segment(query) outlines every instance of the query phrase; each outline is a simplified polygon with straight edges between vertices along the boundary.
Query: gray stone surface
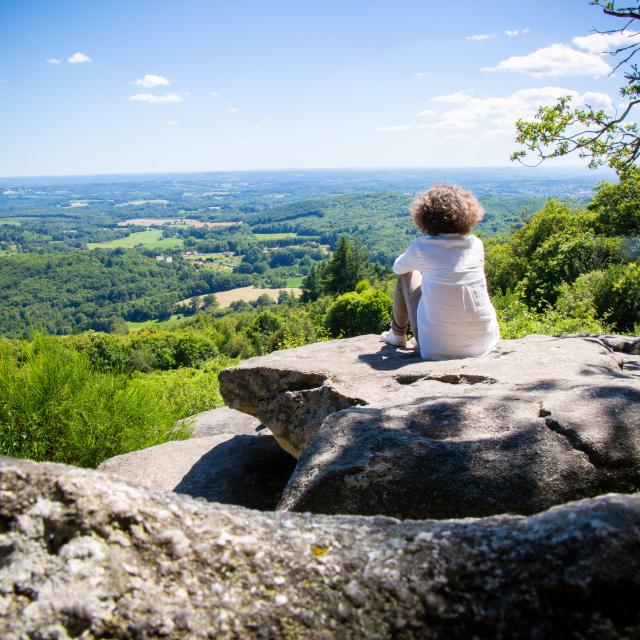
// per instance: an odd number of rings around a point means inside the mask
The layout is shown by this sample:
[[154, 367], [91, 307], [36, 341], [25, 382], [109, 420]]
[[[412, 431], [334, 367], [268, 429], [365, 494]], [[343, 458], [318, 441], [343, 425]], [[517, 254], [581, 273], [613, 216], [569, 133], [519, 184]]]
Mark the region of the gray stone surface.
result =
[[[495, 351], [482, 358], [425, 363], [411, 352], [382, 346], [373, 335], [322, 343], [249, 360], [221, 374], [221, 389], [228, 404], [255, 415], [272, 430], [279, 443], [301, 459], [280, 500], [280, 509], [329, 513], [383, 514], [406, 518], [435, 518], [480, 516], [506, 512], [528, 514], [568, 501], [612, 491], [634, 491], [640, 489], [640, 379], [636, 368], [640, 361], [629, 346], [633, 339], [581, 337], [530, 336], [521, 340], [501, 341]], [[613, 347], [626, 349], [628, 353], [615, 352]]]
[[214, 436], [223, 434], [250, 435], [255, 435], [261, 431], [256, 431], [260, 426], [260, 422], [256, 419], [248, 414], [237, 411], [228, 407], [221, 407], [197, 414], [186, 419], [192, 428], [192, 437], [196, 438]]
[[475, 517], [503, 513], [531, 514], [568, 501], [603, 493], [598, 472], [583, 452], [575, 449], [565, 438], [547, 427], [539, 416], [539, 403], [501, 396], [498, 404], [495, 397], [476, 393], [381, 409], [366, 407], [345, 410], [326, 418], [315, 439], [303, 453], [280, 501], [279, 509], [331, 514], [382, 514], [402, 518], [436, 518]]
[[280, 448], [273, 437], [265, 435], [221, 434], [216, 436], [192, 438], [188, 440], [169, 442], [142, 450], [114, 457], [102, 463], [99, 470], [115, 474], [134, 483], [161, 491], [173, 491], [213, 501], [244, 506], [257, 509], [274, 509], [295, 466], [295, 459]]
[[640, 497], [614, 495], [573, 503], [530, 517], [500, 516], [477, 520], [403, 522], [381, 517], [327, 516], [251, 511], [235, 506], [199, 503], [187, 497], [150, 491], [93, 471], [3, 458], [0, 462], [0, 636], [5, 640], [28, 638], [278, 638], [422, 638], [442, 640], [477, 638], [631, 638], [640, 636]]

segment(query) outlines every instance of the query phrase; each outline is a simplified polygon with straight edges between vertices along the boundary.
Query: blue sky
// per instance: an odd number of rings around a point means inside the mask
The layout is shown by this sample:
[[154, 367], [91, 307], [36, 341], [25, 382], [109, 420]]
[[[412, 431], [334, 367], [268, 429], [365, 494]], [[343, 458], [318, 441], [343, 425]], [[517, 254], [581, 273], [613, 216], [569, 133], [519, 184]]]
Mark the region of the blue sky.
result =
[[513, 120], [532, 113], [536, 105], [566, 93], [598, 106], [617, 107], [620, 79], [608, 75], [611, 59], [600, 54], [604, 43], [588, 37], [594, 26], [603, 29], [619, 25], [584, 0], [436, 1], [325, 0], [321, 2], [184, 0], [39, 1], [0, 0], [0, 176], [326, 167], [469, 166], [505, 166], [514, 147]]

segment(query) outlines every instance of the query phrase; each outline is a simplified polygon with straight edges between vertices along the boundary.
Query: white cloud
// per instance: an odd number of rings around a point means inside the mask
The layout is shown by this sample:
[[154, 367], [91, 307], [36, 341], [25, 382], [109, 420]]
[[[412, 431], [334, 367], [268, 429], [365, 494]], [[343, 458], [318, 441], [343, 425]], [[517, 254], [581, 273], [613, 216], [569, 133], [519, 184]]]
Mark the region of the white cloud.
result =
[[628, 30], [614, 33], [594, 33], [587, 36], [579, 36], [572, 39], [573, 44], [582, 49], [584, 49], [591, 53], [604, 53], [632, 45], [640, 44], [640, 32]]
[[44, 61], [48, 64], [59, 64], [63, 61], [59, 58], [57, 58], [51, 57], [53, 58], [49, 58]]
[[86, 63], [93, 61], [89, 56], [81, 52], [77, 52], [67, 58], [67, 62], [71, 64], [75, 64]]
[[175, 120], [170, 120], [166, 122], [166, 125], [172, 127], [177, 125], [177, 121]]
[[467, 40], [478, 41], [484, 41], [495, 38], [498, 34], [478, 34], [476, 35], [465, 36]]
[[571, 75], [603, 76], [611, 72], [612, 68], [598, 54], [582, 52], [562, 44], [554, 44], [524, 56], [513, 56], [503, 60], [496, 67], [485, 67], [482, 71], [515, 71], [528, 74], [535, 78], [548, 77], [557, 77]]
[[430, 76], [430, 74], [426, 72], [418, 72], [414, 75], [419, 78], [425, 78]]
[[218, 97], [219, 95], [217, 91], [213, 90], [209, 92], [208, 95], [212, 97]]
[[158, 103], [179, 103], [185, 100], [183, 96], [176, 94], [169, 94], [157, 95], [146, 93], [138, 94], [130, 96], [129, 100], [135, 102]]
[[398, 132], [402, 132], [411, 129], [411, 126], [407, 125], [401, 126], [382, 126], [374, 128], [374, 132], [381, 133]]
[[168, 86], [172, 83], [165, 77], [153, 74], [147, 74], [141, 79], [136, 79], [133, 84], [147, 88], [154, 88], [162, 86]]
[[586, 92], [581, 96], [579, 98], [580, 105], [588, 105], [595, 108], [612, 109], [613, 105], [612, 99], [606, 94], [599, 92]]
[[[570, 96], [576, 106], [583, 106], [587, 104], [595, 108], [611, 109], [613, 105], [610, 96], [597, 92], [587, 92], [583, 94], [563, 87], [547, 86], [547, 87], [524, 89], [505, 96], [495, 96], [480, 98], [461, 91], [454, 94], [456, 98], [454, 102], [450, 102], [454, 107], [442, 113], [440, 122], [424, 126], [434, 129], [456, 129], [460, 130], [481, 127], [485, 132], [485, 136], [494, 137], [498, 135], [513, 135], [515, 121], [521, 118], [531, 118], [540, 106], [547, 106], [555, 104], [560, 96]], [[439, 96], [440, 101], [449, 96]]]
[[458, 92], [450, 94], [438, 96], [432, 99], [431, 98], [431, 102], [435, 102], [451, 104], [457, 104], [466, 102], [470, 96], [463, 90], [456, 91]]
[[496, 129], [488, 130], [484, 131], [481, 136], [484, 139], [493, 139], [497, 137], [506, 136], [513, 136], [513, 129], [502, 129], [498, 128], [500, 129]]
[[434, 110], [430, 109], [425, 109], [423, 110], [422, 110], [416, 114], [419, 117], [426, 117], [433, 116], [437, 113]]
[[239, 108], [238, 108], [234, 106], [230, 106], [226, 108], [226, 111], [229, 113], [235, 113], [239, 112]]
[[443, 140], [470, 140], [472, 139], [470, 135], [466, 134], [451, 134], [446, 136], [445, 137], [444, 135]]
[[505, 34], [510, 38], [515, 37], [526, 34], [530, 32], [530, 28], [525, 28], [523, 29], [505, 30]]
[[428, 128], [437, 129], [470, 129], [477, 128], [478, 124], [474, 121], [463, 118], [445, 117], [445, 119], [427, 126]]

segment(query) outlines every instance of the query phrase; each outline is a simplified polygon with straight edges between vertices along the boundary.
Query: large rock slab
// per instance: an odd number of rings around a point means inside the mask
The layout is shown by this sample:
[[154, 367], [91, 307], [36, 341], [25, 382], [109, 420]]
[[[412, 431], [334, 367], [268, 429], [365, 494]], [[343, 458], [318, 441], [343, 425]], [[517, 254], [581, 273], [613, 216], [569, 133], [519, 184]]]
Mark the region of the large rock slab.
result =
[[403, 522], [383, 517], [325, 516], [251, 511], [238, 507], [203, 503], [175, 494], [152, 492], [94, 471], [1, 458], [0, 463], [0, 637], [9, 640], [24, 638], [300, 638], [532, 638], [631, 638], [640, 636], [640, 497], [614, 495], [573, 503], [530, 517], [501, 516], [477, 520]]
[[256, 417], [271, 430], [283, 448], [298, 457], [314, 438], [324, 419], [329, 415], [349, 406], [409, 402], [416, 397], [418, 381], [420, 392], [437, 396], [442, 393], [439, 382], [446, 384], [450, 393], [455, 394], [458, 388], [480, 383], [484, 389], [492, 385], [502, 385], [522, 392], [572, 386], [603, 375], [606, 379], [631, 378], [621, 368], [621, 357], [595, 338], [532, 336], [519, 340], [501, 341], [492, 353], [484, 357], [434, 362], [421, 360], [415, 351], [395, 349], [381, 344], [376, 335], [318, 343], [246, 360], [237, 366], [222, 371], [219, 377], [222, 396], [229, 406]]
[[[279, 509], [331, 513], [382, 514], [407, 518], [436, 518], [480, 516], [506, 512], [528, 514], [568, 501], [612, 491], [634, 491], [640, 489], [640, 381], [633, 341], [615, 338], [530, 336], [520, 340], [502, 341], [494, 352], [483, 358], [424, 362], [411, 352], [381, 346], [375, 335], [317, 344], [250, 360], [221, 374], [221, 389], [228, 404], [257, 416], [271, 430], [283, 447], [300, 458], [280, 503]], [[615, 352], [612, 347], [626, 348], [626, 353]]]
[[137, 484], [161, 491], [173, 491], [208, 500], [258, 509], [274, 509], [295, 466], [295, 459], [280, 448], [272, 436], [220, 434], [208, 437], [201, 436], [187, 440], [170, 442], [134, 452], [113, 457], [100, 465], [99, 470], [111, 473]]

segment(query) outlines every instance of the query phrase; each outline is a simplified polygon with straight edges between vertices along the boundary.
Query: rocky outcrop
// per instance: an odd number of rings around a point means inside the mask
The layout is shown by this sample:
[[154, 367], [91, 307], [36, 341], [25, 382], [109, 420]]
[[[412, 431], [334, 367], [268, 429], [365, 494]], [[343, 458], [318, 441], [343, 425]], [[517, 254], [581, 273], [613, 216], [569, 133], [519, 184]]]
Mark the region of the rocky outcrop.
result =
[[301, 458], [279, 504], [282, 509], [328, 513], [383, 514], [407, 518], [440, 518], [488, 515], [505, 512], [530, 514], [564, 502], [610, 491], [632, 491], [640, 489], [640, 357], [634, 354], [640, 340], [611, 336], [558, 337], [530, 336], [521, 340], [504, 341], [487, 357], [436, 362], [421, 361], [414, 352], [382, 346], [374, 335], [317, 344], [249, 360], [220, 374], [222, 395], [230, 406], [255, 416], [272, 431], [283, 448]]
[[[222, 503], [239, 505], [249, 508], [268, 510], [275, 509], [281, 497], [284, 488], [295, 467], [295, 459], [280, 448], [272, 436], [223, 433], [219, 435], [195, 437], [189, 440], [170, 442], [112, 458], [102, 463], [99, 469], [119, 476], [134, 483], [161, 491], [171, 491]], [[233, 425], [229, 424], [227, 428], [232, 429]]]
[[276, 512], [262, 513], [226, 505], [209, 505], [181, 496], [136, 487], [102, 473], [49, 464], [38, 464], [4, 458], [0, 460], [0, 637], [10, 640], [21, 638], [334, 638], [628, 638], [640, 636], [640, 497], [613, 495], [562, 506], [532, 517], [500, 516], [476, 520], [404, 522], [382, 517], [328, 516]]

